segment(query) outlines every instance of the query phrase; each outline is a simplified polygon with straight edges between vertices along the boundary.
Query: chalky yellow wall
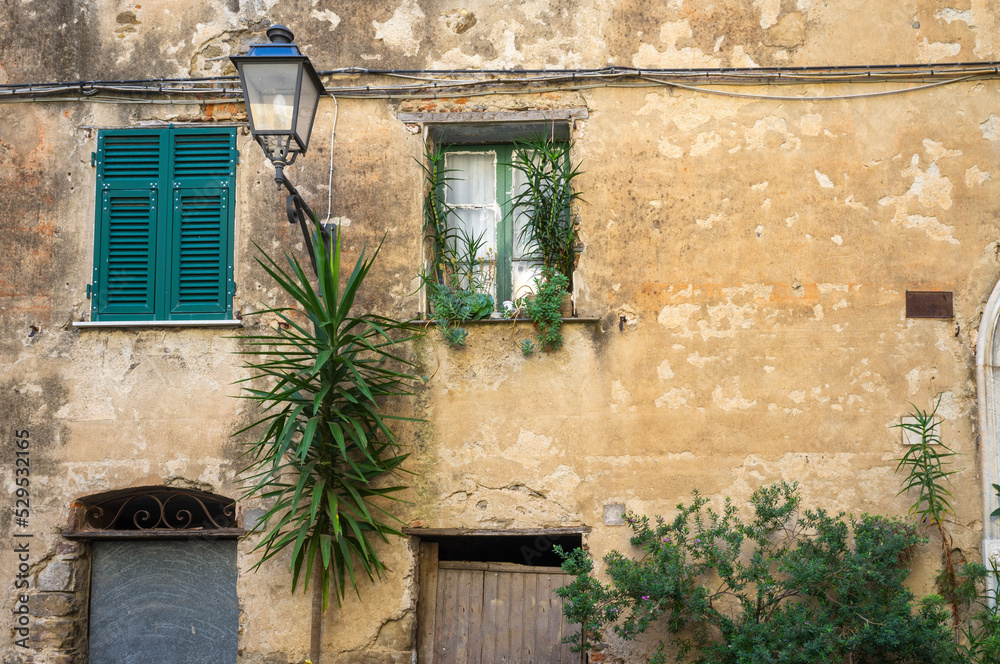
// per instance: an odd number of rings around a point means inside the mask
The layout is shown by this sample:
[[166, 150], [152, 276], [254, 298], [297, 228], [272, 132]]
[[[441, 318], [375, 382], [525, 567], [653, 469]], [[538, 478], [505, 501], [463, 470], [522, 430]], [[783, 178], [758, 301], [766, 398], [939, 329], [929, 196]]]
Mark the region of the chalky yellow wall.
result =
[[[944, 441], [955, 449], [956, 547], [978, 560], [981, 535], [974, 362], [976, 332], [984, 304], [998, 278], [1000, 78], [880, 97], [817, 100], [899, 89], [890, 83], [714, 88], [752, 96], [730, 97], [680, 89], [615, 87], [469, 98], [321, 102], [310, 151], [288, 174], [323, 217], [334, 119], [332, 215], [340, 219], [350, 261], [388, 234], [360, 308], [402, 318], [419, 316], [418, 273], [422, 264], [422, 132], [399, 121], [396, 113], [586, 108], [586, 118], [572, 122], [573, 159], [582, 162], [580, 220], [584, 248], [574, 282], [580, 321], [567, 323], [562, 351], [523, 358], [516, 344], [532, 332], [526, 325], [473, 325], [465, 349], [449, 350], [433, 329], [412, 348], [427, 381], [413, 401], [390, 406], [428, 421], [404, 430], [413, 485], [398, 516], [429, 527], [520, 528], [591, 525], [587, 543], [595, 557], [628, 544], [625, 527], [603, 525], [604, 505], [619, 504], [641, 513], [667, 513], [692, 491], [744, 500], [759, 486], [777, 480], [799, 481], [806, 504], [853, 512], [906, 513], [894, 461], [903, 451], [895, 425], [912, 403], [926, 409], [940, 393]], [[234, 335], [264, 330], [267, 321], [247, 315], [244, 330], [78, 330], [70, 322], [90, 318], [85, 291], [92, 270], [95, 127], [128, 127], [155, 121], [227, 121], [243, 117], [239, 106], [165, 106], [79, 102], [4, 103], [0, 97], [0, 238], [0, 386], [3, 390], [3, 485], [13, 491], [13, 431], [29, 429], [32, 442], [33, 584], [66, 604], [34, 615], [32, 649], [24, 651], [0, 629], [4, 662], [68, 662], [85, 637], [87, 551], [60, 539], [71, 500], [106, 490], [152, 484], [186, 485], [236, 497], [241, 438], [229, 437], [255, 415], [251, 405], [232, 398], [243, 376]], [[1000, 60], [1000, 9], [987, 2], [825, 2], [802, 0], [511, 2], [298, 3], [266, 1], [57, 3], [34, 0], [7, 9], [8, 28], [0, 38], [0, 84], [230, 74], [228, 60], [273, 22], [289, 25], [317, 68], [493, 68], [810, 66]], [[398, 539], [383, 549], [389, 577], [326, 613], [326, 662], [409, 663], [417, 595], [414, 550]], [[253, 242], [274, 253], [303, 250], [259, 148], [241, 132], [236, 216], [236, 308], [244, 314], [284, 300], [254, 260]], [[302, 662], [308, 647], [309, 597], [291, 592], [286, 557], [253, 572], [252, 539], [240, 544], [241, 664]], [[905, 319], [906, 289], [954, 291], [954, 320]], [[11, 523], [0, 519], [0, 579], [7, 607], [15, 603]], [[917, 557], [916, 585], [925, 591], [938, 560], [930, 549]], [[644, 646], [610, 642], [609, 657], [639, 662]], [[363, 84], [374, 79], [344, 75], [329, 85]]]

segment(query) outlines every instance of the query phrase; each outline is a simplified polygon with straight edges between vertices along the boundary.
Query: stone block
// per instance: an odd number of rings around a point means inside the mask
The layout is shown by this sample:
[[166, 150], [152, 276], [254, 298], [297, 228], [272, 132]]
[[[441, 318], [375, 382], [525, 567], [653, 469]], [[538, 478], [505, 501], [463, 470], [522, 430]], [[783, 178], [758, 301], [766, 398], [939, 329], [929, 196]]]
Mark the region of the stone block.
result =
[[386, 622], [381, 628], [375, 643], [376, 647], [385, 648], [391, 650], [408, 650], [412, 648], [412, 642], [413, 622], [412, 615], [409, 614], [398, 620], [391, 620]]
[[75, 634], [76, 620], [69, 618], [54, 618], [46, 620], [38, 620], [34, 621], [29, 639], [29, 642], [39, 649], [43, 648], [62, 649], [71, 647]]
[[255, 530], [266, 511], [265, 509], [257, 508], [252, 509], [248, 509], [244, 512], [243, 519], [244, 523], [243, 526], [245, 530], [249, 532]]
[[52, 593], [37, 593], [31, 596], [29, 603], [30, 615], [38, 617], [45, 617], [66, 616], [76, 612], [76, 604], [74, 596], [69, 593], [62, 593], [54, 592]]
[[62, 541], [57, 544], [57, 548], [56, 550], [58, 554], [78, 554], [80, 550], [80, 545], [78, 542], [70, 541]]
[[38, 575], [36, 588], [41, 591], [66, 591], [72, 589], [73, 573], [73, 567], [72, 563], [61, 560], [54, 560], [49, 563]]
[[625, 525], [624, 514], [626, 510], [624, 504], [616, 503], [606, 504], [603, 507], [603, 520], [605, 525]]

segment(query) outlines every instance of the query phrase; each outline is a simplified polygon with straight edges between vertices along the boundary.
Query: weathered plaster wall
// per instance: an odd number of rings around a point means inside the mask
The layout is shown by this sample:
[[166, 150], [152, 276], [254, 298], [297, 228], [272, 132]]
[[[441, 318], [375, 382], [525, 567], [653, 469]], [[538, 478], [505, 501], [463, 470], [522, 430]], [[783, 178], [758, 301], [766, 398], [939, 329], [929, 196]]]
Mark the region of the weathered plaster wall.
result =
[[[627, 545], [623, 527], [602, 525], [605, 504], [664, 514], [693, 490], [745, 499], [757, 486], [780, 479], [801, 481], [806, 502], [849, 511], [906, 512], [893, 460], [903, 452], [894, 425], [912, 402], [924, 408], [941, 392], [944, 440], [962, 455], [956, 463], [957, 547], [975, 560], [980, 536], [973, 354], [981, 308], [998, 278], [1000, 82], [992, 79], [879, 98], [820, 101], [720, 97], [682, 90], [611, 88], [535, 95], [439, 100], [323, 101], [308, 155], [289, 171], [297, 186], [323, 217], [334, 117], [332, 216], [341, 218], [348, 260], [387, 237], [361, 306], [403, 318], [419, 314], [415, 278], [421, 264], [421, 137], [395, 118], [398, 111], [588, 109], [589, 117], [573, 124], [574, 158], [581, 160], [583, 252], [576, 278], [578, 311], [601, 321], [569, 323], [563, 351], [526, 360], [516, 346], [527, 326], [474, 326], [466, 350], [449, 351], [433, 331], [414, 348], [427, 382], [414, 407], [429, 422], [406, 431], [416, 476], [401, 518], [428, 526], [513, 528], [590, 525], [587, 543], [596, 556]], [[86, 602], [86, 552], [60, 539], [71, 500], [109, 489], [166, 482], [236, 496], [239, 441], [229, 437], [254, 415], [249, 405], [232, 398], [243, 374], [231, 333], [207, 330], [79, 331], [68, 324], [90, 315], [84, 291], [92, 267], [95, 127], [240, 118], [235, 107], [62, 103], [0, 104], [0, 243], [0, 386], [3, 390], [4, 486], [13, 489], [12, 431], [28, 428], [32, 442], [32, 588], [47, 593], [33, 623], [39, 651], [26, 654], [2, 637], [3, 661], [67, 662], [84, 623], [72, 619]], [[10, 28], [0, 35], [0, 83], [229, 74], [227, 60], [272, 22], [287, 23], [320, 69], [339, 67], [699, 67], [944, 62], [1000, 59], [1000, 10], [986, 2], [821, 3], [817, 1], [635, 2], [389, 2], [69, 3], [9, 0], [0, 5]], [[384, 546], [389, 578], [327, 614], [326, 647], [340, 661], [409, 662], [416, 592], [412, 545]], [[308, 641], [308, 597], [290, 594], [286, 558], [251, 573], [253, 540], [240, 545], [241, 663], [302, 662]], [[236, 244], [237, 309], [246, 314], [281, 297], [252, 259], [254, 242], [271, 252], [302, 248], [258, 148], [241, 133]], [[908, 287], [955, 291], [955, 320], [906, 320], [902, 303]], [[734, 88], [742, 94], [829, 96], [877, 92], [895, 85]], [[4, 606], [13, 607], [16, 558], [5, 543], [0, 553]], [[923, 588], [937, 561], [927, 554], [919, 563]], [[11, 523], [1, 520], [0, 539], [10, 543]], [[267, 322], [247, 317], [247, 332]]]

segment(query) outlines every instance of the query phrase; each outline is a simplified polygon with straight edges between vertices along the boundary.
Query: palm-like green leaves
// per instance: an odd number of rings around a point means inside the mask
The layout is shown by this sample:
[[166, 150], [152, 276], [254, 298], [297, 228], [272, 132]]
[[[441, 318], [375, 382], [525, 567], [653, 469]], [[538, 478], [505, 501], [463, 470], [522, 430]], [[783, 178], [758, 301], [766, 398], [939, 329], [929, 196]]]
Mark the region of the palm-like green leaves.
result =
[[272, 503], [257, 527], [265, 536], [256, 549], [262, 552], [257, 566], [290, 547], [294, 589], [304, 571], [303, 586], [307, 588], [316, 559], [321, 561], [324, 609], [327, 605], [331, 576], [339, 603], [348, 581], [357, 592], [358, 574], [379, 578], [386, 569], [372, 543], [400, 533], [395, 527], [400, 521], [385, 508], [404, 487], [384, 480], [385, 476], [397, 472], [405, 458], [392, 425], [407, 418], [386, 414], [381, 408], [384, 398], [407, 395], [415, 377], [406, 372], [412, 364], [400, 354], [400, 345], [416, 336], [414, 326], [380, 316], [351, 314], [355, 299], [379, 250], [366, 260], [364, 250], [346, 280], [340, 280], [340, 242], [326, 243], [320, 235], [316, 245], [318, 290], [314, 288], [299, 262], [289, 256], [287, 270], [262, 251], [258, 263], [297, 304], [297, 308], [272, 308], [259, 313], [275, 314], [282, 323], [274, 334], [245, 336], [247, 364], [253, 375], [245, 379], [242, 397], [260, 403], [263, 416], [241, 431], [260, 430], [259, 438], [245, 451], [250, 464], [242, 473], [247, 495]]
[[579, 191], [574, 191], [572, 180], [582, 173], [578, 167], [573, 167], [569, 159], [569, 144], [538, 137], [515, 145], [517, 149], [512, 167], [523, 174], [526, 186], [512, 198], [514, 213], [521, 216], [522, 224], [520, 238], [534, 259], [542, 266], [554, 268], [571, 280], [576, 260], [577, 226], [572, 216], [571, 205], [582, 196]]
[[948, 488], [953, 471], [946, 470], [946, 460], [956, 454], [941, 442], [936, 418], [940, 398], [932, 411], [927, 412], [913, 406], [912, 421], [902, 423], [896, 426], [916, 435], [918, 439], [898, 461], [897, 470], [905, 469], [907, 473], [900, 494], [914, 489], [916, 497], [910, 508], [910, 515], [926, 520], [939, 528], [949, 516], [954, 516], [954, 510], [950, 502], [953, 497]]
[[958, 455], [942, 443], [936, 414], [941, 400], [939, 396], [932, 411], [923, 411], [911, 403], [914, 409], [909, 422], [905, 421], [897, 426], [920, 437], [898, 461], [897, 471], [904, 468], [907, 474], [902, 483], [901, 494], [913, 489], [917, 495], [909, 510], [911, 516], [921, 519], [929, 526], [933, 526], [940, 537], [944, 567], [939, 574], [938, 584], [944, 597], [951, 606], [953, 623], [957, 636], [959, 631], [961, 606], [964, 602], [959, 592], [961, 584], [959, 571], [955, 564], [952, 538], [945, 524], [949, 518], [954, 519], [955, 512], [951, 502], [953, 497], [948, 487], [952, 485], [950, 478], [956, 471], [947, 470], [948, 458]]

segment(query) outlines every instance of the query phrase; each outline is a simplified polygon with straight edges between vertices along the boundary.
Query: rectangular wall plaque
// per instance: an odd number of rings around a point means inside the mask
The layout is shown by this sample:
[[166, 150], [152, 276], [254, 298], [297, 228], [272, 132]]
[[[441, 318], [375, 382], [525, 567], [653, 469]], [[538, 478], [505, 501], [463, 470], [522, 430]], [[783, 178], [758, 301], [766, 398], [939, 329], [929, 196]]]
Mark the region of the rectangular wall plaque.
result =
[[906, 291], [906, 318], [954, 318], [953, 293], [949, 291]]

